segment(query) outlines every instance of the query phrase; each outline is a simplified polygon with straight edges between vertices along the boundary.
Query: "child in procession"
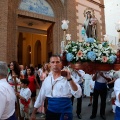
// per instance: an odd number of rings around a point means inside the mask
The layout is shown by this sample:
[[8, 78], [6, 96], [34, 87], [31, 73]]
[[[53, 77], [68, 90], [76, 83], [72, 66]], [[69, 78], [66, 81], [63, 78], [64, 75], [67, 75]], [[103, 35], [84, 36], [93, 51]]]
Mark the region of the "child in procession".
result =
[[29, 107], [31, 95], [31, 92], [29, 88], [28, 89], [29, 80], [27, 79], [22, 79], [21, 82], [21, 88], [20, 93], [16, 93], [16, 94], [20, 99], [20, 112], [22, 119], [20, 120], [24, 120], [25, 117], [25, 120], [29, 120], [29, 116], [30, 118], [29, 113]]

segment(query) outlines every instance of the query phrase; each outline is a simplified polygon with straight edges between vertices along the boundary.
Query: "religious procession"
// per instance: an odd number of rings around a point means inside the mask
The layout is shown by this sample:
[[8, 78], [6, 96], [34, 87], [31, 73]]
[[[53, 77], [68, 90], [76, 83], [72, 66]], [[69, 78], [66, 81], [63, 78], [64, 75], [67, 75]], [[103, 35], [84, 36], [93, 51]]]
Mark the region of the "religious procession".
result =
[[[82, 1], [74, 0], [50, 0], [52, 1], [44, 0], [9, 0], [5, 2], [2, 0], [0, 2], [1, 5], [0, 10], [1, 17], [0, 22], [1, 31], [0, 52], [1, 56], [0, 61], [0, 96], [1, 100], [0, 107], [0, 120], [80, 120], [120, 120], [120, 35], [118, 40], [117, 38], [114, 42], [110, 40], [105, 29], [105, 15], [108, 5], [111, 11], [110, 5], [114, 5], [114, 7], [119, 6], [118, 2], [109, 2], [109, 6], [106, 0], [101, 1], [95, 0], [86, 0]], [[120, 22], [116, 26], [116, 31], [120, 34]]]

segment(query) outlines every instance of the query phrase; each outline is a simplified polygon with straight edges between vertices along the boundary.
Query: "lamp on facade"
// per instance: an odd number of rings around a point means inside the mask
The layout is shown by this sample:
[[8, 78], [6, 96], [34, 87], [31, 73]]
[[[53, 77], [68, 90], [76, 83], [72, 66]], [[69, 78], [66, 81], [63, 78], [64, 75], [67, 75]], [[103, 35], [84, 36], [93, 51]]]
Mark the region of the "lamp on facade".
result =
[[69, 21], [67, 20], [63, 20], [62, 23], [61, 27], [64, 33], [63, 34], [63, 40], [61, 42], [61, 51], [62, 53], [65, 49], [66, 43], [66, 32], [68, 28], [68, 25]]
[[120, 20], [116, 25], [116, 29], [119, 35], [118, 39], [118, 43], [117, 48], [118, 49], [117, 54], [117, 63], [120, 63]]

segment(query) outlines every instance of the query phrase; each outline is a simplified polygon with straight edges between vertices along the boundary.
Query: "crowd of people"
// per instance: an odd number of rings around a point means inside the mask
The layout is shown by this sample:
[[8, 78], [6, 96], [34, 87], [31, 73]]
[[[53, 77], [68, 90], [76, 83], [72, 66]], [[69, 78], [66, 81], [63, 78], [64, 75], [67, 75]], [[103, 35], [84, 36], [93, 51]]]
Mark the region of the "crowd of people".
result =
[[[91, 75], [86, 73], [83, 71], [80, 63], [72, 64], [68, 66], [63, 68], [60, 56], [56, 55], [51, 55], [49, 63], [45, 63], [42, 67], [33, 67], [32, 65], [24, 67], [23, 65], [19, 65], [17, 61], [13, 61], [8, 65], [4, 62], [0, 61], [0, 96], [1, 100], [0, 109], [0, 120], [17, 120], [18, 117], [21, 120], [35, 120], [36, 113], [42, 113], [42, 117], [46, 120], [73, 120], [73, 114], [72, 107], [74, 103], [74, 98], [77, 98], [76, 114], [78, 119], [82, 119], [82, 101], [83, 97], [90, 97], [90, 103], [88, 103], [88, 106], [92, 106], [92, 111], [90, 119], [94, 119], [96, 117], [98, 108], [98, 100], [99, 94], [101, 99], [100, 108], [100, 115], [103, 120], [106, 119], [105, 115], [106, 101], [107, 95], [111, 101], [112, 111], [115, 115], [115, 120], [120, 120], [120, 71], [112, 71], [114, 70], [106, 71], [96, 71], [96, 73]], [[37, 90], [40, 92], [37, 94]]]

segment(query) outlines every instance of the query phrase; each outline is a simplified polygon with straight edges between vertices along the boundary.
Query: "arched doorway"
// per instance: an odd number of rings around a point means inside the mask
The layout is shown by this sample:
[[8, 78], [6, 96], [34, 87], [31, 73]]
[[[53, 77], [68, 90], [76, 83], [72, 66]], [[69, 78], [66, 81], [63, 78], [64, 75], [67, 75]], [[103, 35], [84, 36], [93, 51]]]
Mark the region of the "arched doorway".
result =
[[[55, 5], [54, 6], [54, 2], [46, 0], [47, 1], [41, 0], [40, 1], [42, 2], [37, 2], [40, 0], [32, 1], [32, 0], [24, 2], [24, 1], [19, 0], [18, 8], [19, 6], [18, 13], [17, 24], [18, 28], [18, 32], [22, 32], [24, 34], [23, 36], [25, 39], [23, 43], [23, 54], [26, 53], [25, 49], [28, 44], [31, 46], [31, 62], [34, 66], [38, 63], [44, 64], [42, 63], [47, 62], [52, 53], [53, 54], [59, 53], [60, 49], [60, 45], [59, 45], [61, 38], [62, 35], [56, 35], [60, 32], [60, 34], [62, 33], [61, 30], [62, 31], [60, 27], [61, 23], [61, 22], [64, 18], [63, 11], [64, 11], [63, 7], [64, 7], [62, 2], [60, 1], [62, 0], [57, 0], [59, 4]], [[41, 59], [39, 58], [37, 58], [37, 54], [38, 53], [34, 52], [38, 50], [34, 49], [36, 45], [36, 41], [38, 40], [41, 40], [40, 42], [41, 48]], [[28, 64], [26, 58], [27, 60], [26, 56], [22, 55], [22, 64]], [[35, 38], [33, 34], [42, 35], [42, 36], [44, 39], [46, 35], [46, 39], [42, 40], [40, 39], [42, 38]], [[37, 8], [38, 7], [39, 9], [44, 9], [44, 10], [41, 14], [41, 10], [39, 12]], [[29, 9], [29, 6], [27, 5], [31, 5], [32, 8], [35, 8], [33, 9]], [[38, 6], [35, 7], [32, 3], [34, 3]], [[61, 10], [60, 9], [59, 11], [57, 6], [59, 6]], [[31, 4], [28, 4], [26, 3], [30, 3]], [[39, 3], [40, 4], [36, 4], [36, 3]], [[29, 37], [28, 35], [29, 32]], [[45, 9], [46, 8], [48, 9]], [[25, 11], [27, 12], [24, 12]], [[61, 16], [63, 17], [60, 17]], [[57, 18], [59, 19], [56, 19]], [[56, 23], [58, 24], [55, 24]], [[56, 34], [53, 34], [54, 33]]]
[[[19, 33], [18, 40], [18, 62], [21, 64], [26, 65], [30, 64], [28, 63], [28, 59], [26, 55], [27, 54], [28, 56], [28, 50], [26, 49], [29, 44], [31, 47], [31, 64], [33, 64], [33, 66], [40, 64], [42, 64], [48, 61], [48, 56], [51, 51], [52, 53], [52, 45], [53, 27], [53, 23], [39, 20], [32, 19], [27, 17], [23, 18], [21, 15], [18, 20], [18, 35]], [[24, 26], [23, 23], [26, 23]], [[29, 22], [30, 20], [31, 22], [31, 23]]]
[[41, 42], [38, 40], [37, 40], [34, 47], [34, 53], [35, 65], [41, 64]]

